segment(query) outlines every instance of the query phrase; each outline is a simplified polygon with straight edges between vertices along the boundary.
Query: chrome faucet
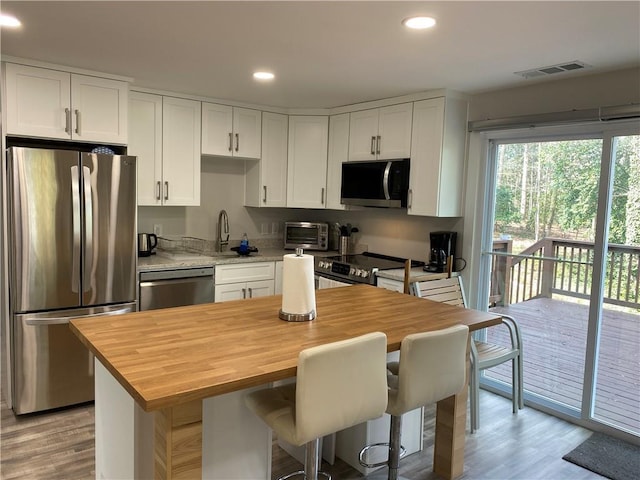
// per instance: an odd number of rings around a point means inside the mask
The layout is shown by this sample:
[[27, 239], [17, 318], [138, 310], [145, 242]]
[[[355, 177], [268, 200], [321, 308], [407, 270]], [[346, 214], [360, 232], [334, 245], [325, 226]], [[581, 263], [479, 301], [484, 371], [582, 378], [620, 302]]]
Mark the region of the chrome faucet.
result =
[[[226, 210], [221, 210], [219, 214], [218, 221], [218, 225], [217, 229], [218, 233], [217, 240], [218, 245], [217, 247], [219, 253], [225, 251], [229, 241], [229, 229], [228, 216]], [[222, 239], [225, 234], [226, 238]]]

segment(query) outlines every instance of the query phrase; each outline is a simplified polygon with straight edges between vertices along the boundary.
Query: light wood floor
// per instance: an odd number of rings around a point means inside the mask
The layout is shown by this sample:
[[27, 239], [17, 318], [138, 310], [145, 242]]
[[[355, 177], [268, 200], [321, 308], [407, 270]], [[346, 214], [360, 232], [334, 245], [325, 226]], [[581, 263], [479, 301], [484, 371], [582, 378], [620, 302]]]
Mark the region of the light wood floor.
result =
[[[575, 480], [603, 478], [561, 459], [561, 457], [589, 436], [589, 431], [529, 408], [512, 415], [510, 401], [486, 391], [481, 391], [481, 429], [472, 435], [467, 433], [464, 479]], [[92, 404], [46, 413], [15, 417], [3, 401], [1, 406], [0, 475], [2, 479], [54, 480], [95, 479], [93, 408]], [[439, 478], [431, 472], [433, 449], [433, 420], [434, 408], [426, 411], [425, 449], [402, 460], [401, 474], [409, 480], [424, 480]], [[299, 464], [274, 444], [273, 463], [273, 478], [300, 468]], [[363, 478], [360, 474], [339, 460], [333, 466], [323, 465], [323, 470], [330, 472], [335, 480]]]

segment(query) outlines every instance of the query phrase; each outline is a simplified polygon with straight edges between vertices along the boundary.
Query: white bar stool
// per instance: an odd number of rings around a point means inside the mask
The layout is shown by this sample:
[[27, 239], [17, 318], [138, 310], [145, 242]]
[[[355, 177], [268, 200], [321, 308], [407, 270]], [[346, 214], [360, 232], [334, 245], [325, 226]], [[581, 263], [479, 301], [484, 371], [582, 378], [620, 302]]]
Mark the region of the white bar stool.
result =
[[[446, 329], [409, 335], [404, 338], [401, 345], [399, 362], [392, 362], [387, 365], [388, 371], [389, 399], [386, 412], [391, 415], [390, 436], [389, 443], [366, 445], [360, 452], [360, 462], [364, 467], [373, 468], [388, 465], [388, 480], [397, 480], [401, 453], [400, 436], [402, 417], [404, 413], [429, 404], [435, 403], [458, 393], [466, 386], [467, 350], [469, 331], [467, 326], [459, 325]], [[367, 463], [364, 458], [368, 450], [380, 446], [389, 447], [388, 461], [371, 464]]]
[[361, 336], [306, 349], [299, 353], [296, 383], [257, 391], [247, 395], [245, 399], [246, 405], [283, 439], [296, 446], [305, 445], [305, 461], [304, 470], [283, 476], [281, 480], [297, 475], [304, 475], [305, 480], [317, 480], [319, 473], [331, 479], [329, 474], [319, 471], [320, 459], [319, 448], [320, 438], [326, 435], [381, 416], [387, 407], [386, 350], [386, 335], [379, 331]]

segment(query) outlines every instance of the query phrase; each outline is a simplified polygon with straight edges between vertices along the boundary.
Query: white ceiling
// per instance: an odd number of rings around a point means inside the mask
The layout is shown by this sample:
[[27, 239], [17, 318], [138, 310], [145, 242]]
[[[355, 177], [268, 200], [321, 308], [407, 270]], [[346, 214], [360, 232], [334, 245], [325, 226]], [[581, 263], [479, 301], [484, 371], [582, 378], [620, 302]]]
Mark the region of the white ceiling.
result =
[[[1, 54], [133, 77], [135, 85], [207, 97], [289, 108], [332, 107], [446, 87], [471, 94], [557, 79], [640, 66], [640, 2], [587, 1], [435, 2], [371, 1], [292, 2], [204, 1], [39, 2], [2, 0], [1, 11], [19, 16], [24, 26], [19, 30], [2, 29]], [[592, 65], [591, 69], [526, 80], [513, 72], [576, 60]], [[428, 31], [407, 31], [400, 23], [407, 15], [426, 14], [437, 18], [437, 27]], [[272, 69], [277, 79], [269, 84], [255, 82], [250, 75], [257, 69]]]

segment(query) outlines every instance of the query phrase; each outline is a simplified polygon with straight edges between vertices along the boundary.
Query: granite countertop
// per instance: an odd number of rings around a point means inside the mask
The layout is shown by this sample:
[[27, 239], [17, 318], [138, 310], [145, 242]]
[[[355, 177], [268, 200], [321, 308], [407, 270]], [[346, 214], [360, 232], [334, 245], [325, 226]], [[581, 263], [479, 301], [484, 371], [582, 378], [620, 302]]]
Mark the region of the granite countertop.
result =
[[[284, 255], [294, 253], [294, 251], [281, 249], [260, 249], [257, 253], [246, 256], [242, 256], [232, 251], [228, 251], [210, 256], [189, 252], [166, 252], [159, 250], [157, 254], [146, 257], [138, 257], [138, 271], [156, 271], [174, 269], [179, 269], [230, 264], [279, 261], [282, 260]], [[307, 253], [314, 255], [328, 256], [338, 254], [334, 251], [323, 252], [312, 251], [308, 251]]]
[[[425, 272], [422, 267], [416, 267], [411, 269], [410, 274], [410, 282], [414, 282], [432, 280], [447, 278], [447, 273], [433, 273]], [[377, 277], [404, 282], [404, 269], [401, 268], [397, 269], [384, 270], [376, 272]]]

